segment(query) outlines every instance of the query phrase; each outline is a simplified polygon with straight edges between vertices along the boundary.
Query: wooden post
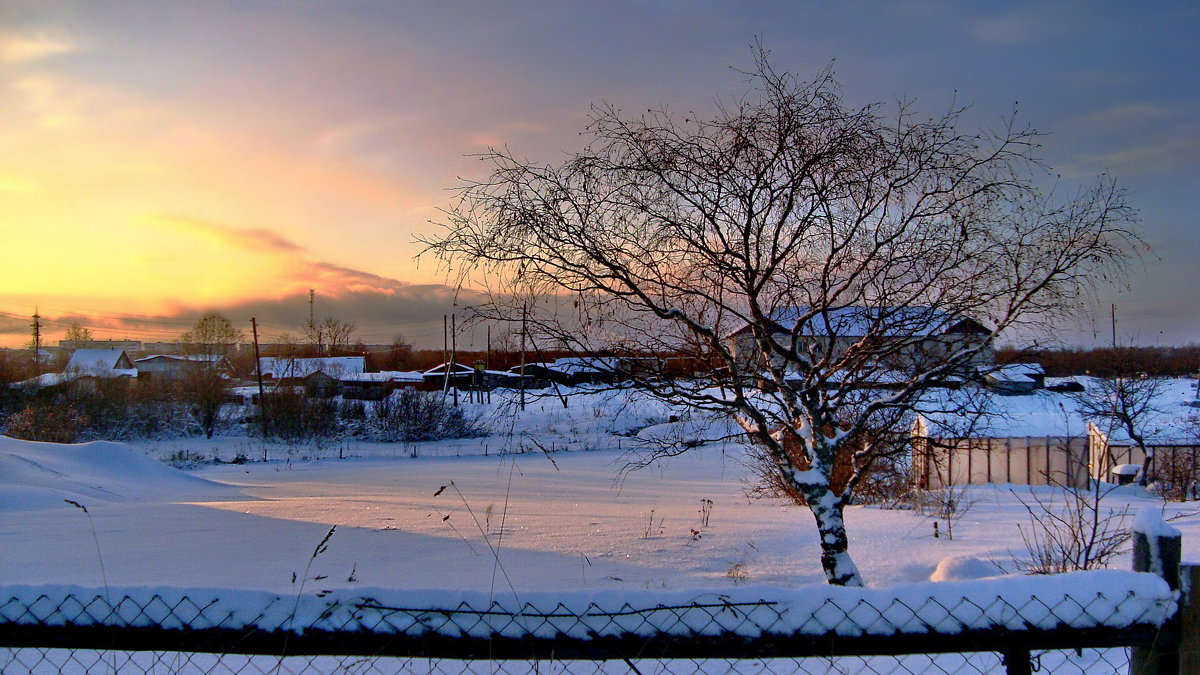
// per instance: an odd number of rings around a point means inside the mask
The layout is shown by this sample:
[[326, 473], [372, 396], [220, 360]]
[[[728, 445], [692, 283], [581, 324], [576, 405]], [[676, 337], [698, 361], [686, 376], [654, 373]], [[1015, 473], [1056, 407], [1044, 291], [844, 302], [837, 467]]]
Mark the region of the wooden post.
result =
[[264, 460], [265, 462], [267, 434], [267, 424], [265, 408], [265, 397], [261, 365], [256, 318], [251, 318], [254, 343], [255, 363], [256, 375], [259, 395], [258, 402], [260, 425], [264, 447]]
[[1026, 650], [1015, 649], [1013, 650], [1001, 652], [1002, 662], [1005, 667], [1006, 675], [1032, 675], [1032, 663], [1030, 651]]
[[[1133, 571], [1154, 573], [1162, 577], [1172, 590], [1178, 590], [1180, 583], [1181, 535], [1178, 530], [1164, 523], [1157, 511], [1151, 507], [1146, 507], [1137, 516], [1133, 530]], [[1130, 663], [1130, 675], [1177, 675], [1196, 671], [1181, 670], [1180, 615], [1176, 615], [1160, 632], [1158, 638], [1152, 646], [1133, 648]]]
[[1179, 618], [1179, 673], [1200, 673], [1200, 596], [1200, 565], [1180, 565], [1180, 580], [1182, 588], [1182, 594]]

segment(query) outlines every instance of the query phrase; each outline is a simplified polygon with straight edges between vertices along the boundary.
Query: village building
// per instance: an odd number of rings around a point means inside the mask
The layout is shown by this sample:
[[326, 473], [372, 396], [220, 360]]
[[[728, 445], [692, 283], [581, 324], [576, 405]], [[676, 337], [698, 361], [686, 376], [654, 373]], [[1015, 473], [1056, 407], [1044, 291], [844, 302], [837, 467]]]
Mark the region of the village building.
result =
[[[978, 349], [965, 371], [956, 375], [972, 378], [995, 362], [990, 330], [973, 319], [953, 316], [932, 307], [915, 307], [880, 308], [851, 306], [810, 314], [812, 310], [802, 307], [785, 307], [772, 312], [768, 318], [774, 340], [786, 348], [794, 343], [799, 354], [844, 353], [866, 338], [883, 344], [894, 343], [895, 349], [883, 366], [902, 371], [932, 363], [961, 348]], [[757, 346], [752, 326], [746, 323], [726, 335], [725, 340], [743, 377], [756, 377], [768, 368], [763, 355]], [[784, 358], [775, 354], [772, 365], [778, 369], [786, 367]]]
[[181, 379], [208, 370], [217, 372], [227, 376], [233, 374], [233, 368], [228, 358], [223, 355], [211, 354], [158, 354], [135, 359], [134, 363], [137, 369], [139, 378], [172, 379]]
[[340, 378], [363, 373], [365, 369], [365, 356], [348, 357], [295, 358], [287, 357], [265, 358], [260, 359], [261, 376], [266, 380], [272, 380], [273, 386], [280, 387], [303, 386], [308, 395], [321, 398], [336, 396], [340, 391]]
[[1016, 363], [990, 368], [983, 372], [984, 382], [987, 387], [1000, 394], [1009, 395], [1017, 395], [1028, 394], [1045, 387], [1045, 372], [1042, 366], [1036, 363]]
[[344, 376], [339, 379], [340, 390], [343, 398], [363, 400], [382, 400], [398, 389], [413, 388], [419, 390], [427, 390], [426, 381], [422, 373], [417, 371], [381, 371], [368, 373], [356, 373]]
[[959, 485], [984, 484], [1058, 485], [1069, 487], [1086, 487], [1089, 483], [1089, 447], [1085, 420], [1076, 412], [1073, 401], [1064, 395], [1041, 391], [1025, 396], [990, 395], [978, 390], [974, 392], [946, 392], [920, 404], [912, 429], [912, 468], [914, 485], [921, 489], [936, 489]]
[[82, 376], [107, 377], [137, 377], [137, 370], [126, 352], [122, 349], [90, 349], [78, 349], [74, 351], [64, 369], [64, 373]]

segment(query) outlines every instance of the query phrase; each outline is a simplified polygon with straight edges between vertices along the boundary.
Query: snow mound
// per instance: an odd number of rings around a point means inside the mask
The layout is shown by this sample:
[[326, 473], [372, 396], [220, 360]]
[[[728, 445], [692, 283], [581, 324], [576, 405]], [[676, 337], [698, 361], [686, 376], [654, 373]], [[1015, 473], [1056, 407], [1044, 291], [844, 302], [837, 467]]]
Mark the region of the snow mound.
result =
[[[768, 635], [859, 636], [909, 634], [960, 633], [966, 630], [1022, 631], [1031, 629], [1160, 626], [1176, 612], [1177, 598], [1163, 579], [1152, 574], [1107, 570], [1028, 577], [1012, 577], [948, 584], [903, 584], [880, 590], [824, 586], [789, 589], [760, 586], [726, 590], [720, 594], [697, 590], [522, 593], [520, 600], [479, 592], [424, 590], [399, 591], [380, 588], [344, 589], [301, 595], [238, 590], [116, 587], [102, 589], [66, 586], [2, 586], [0, 595], [12, 600], [0, 606], [0, 619], [17, 624], [63, 625], [72, 623], [177, 628], [182, 620], [176, 608], [186, 605], [204, 609], [187, 622], [193, 629], [256, 629], [260, 631], [353, 630], [479, 637], [596, 639], [608, 636], [667, 634], [758, 637]], [[26, 607], [60, 607], [46, 616], [37, 616]], [[458, 614], [465, 609], [487, 609], [466, 621]], [[61, 611], [78, 605], [95, 609], [82, 613]]]
[[1180, 530], [1166, 523], [1163, 518], [1161, 507], [1157, 506], [1144, 506], [1137, 513], [1133, 526], [1133, 531], [1150, 537], [1161, 538], [1178, 538], [1182, 536]]
[[930, 581], [936, 582], [965, 581], [992, 577], [1002, 574], [1002, 570], [994, 563], [970, 556], [952, 556], [944, 559], [940, 562], [930, 577]]
[[0, 436], [0, 512], [60, 506], [65, 498], [87, 504], [97, 501], [115, 502], [136, 501], [182, 501], [212, 499], [237, 499], [240, 493], [235, 488], [196, 477], [151, 459], [125, 444], [104, 441], [79, 444], [60, 444], [26, 441]]

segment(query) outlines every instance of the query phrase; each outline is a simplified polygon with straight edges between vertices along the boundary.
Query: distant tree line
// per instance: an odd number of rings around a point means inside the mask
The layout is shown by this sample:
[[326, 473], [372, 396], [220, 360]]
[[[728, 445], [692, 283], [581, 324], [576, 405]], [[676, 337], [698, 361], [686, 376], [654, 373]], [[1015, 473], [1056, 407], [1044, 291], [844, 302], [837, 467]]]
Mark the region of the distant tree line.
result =
[[1092, 375], [1100, 377], [1114, 377], [1124, 375], [1144, 373], [1151, 376], [1194, 376], [1200, 368], [1200, 345], [1163, 347], [1155, 346], [1136, 347], [1130, 346], [1122, 347], [1036, 349], [1031, 350], [1008, 347], [997, 349], [997, 363], [1030, 362], [1041, 364], [1048, 376]]

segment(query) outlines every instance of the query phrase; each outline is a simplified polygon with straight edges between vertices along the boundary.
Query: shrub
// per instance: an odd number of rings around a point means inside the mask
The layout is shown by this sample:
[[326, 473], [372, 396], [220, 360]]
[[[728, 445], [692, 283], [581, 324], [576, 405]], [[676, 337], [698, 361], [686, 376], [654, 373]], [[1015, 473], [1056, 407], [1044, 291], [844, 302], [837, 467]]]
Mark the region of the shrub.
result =
[[478, 417], [468, 414], [464, 408], [452, 405], [440, 392], [421, 392], [411, 389], [404, 389], [376, 403], [367, 421], [369, 434], [378, 440], [389, 441], [414, 442], [477, 436], [482, 434]]
[[11, 437], [24, 440], [59, 443], [73, 443], [79, 441], [84, 432], [90, 425], [90, 419], [77, 407], [62, 401], [38, 400], [8, 417], [5, 424], [5, 434]]
[[336, 436], [339, 430], [339, 424], [336, 405], [332, 401], [307, 398], [302, 390], [280, 389], [266, 393], [262, 407], [266, 418], [264, 426], [267, 436], [291, 443], [327, 439]]

